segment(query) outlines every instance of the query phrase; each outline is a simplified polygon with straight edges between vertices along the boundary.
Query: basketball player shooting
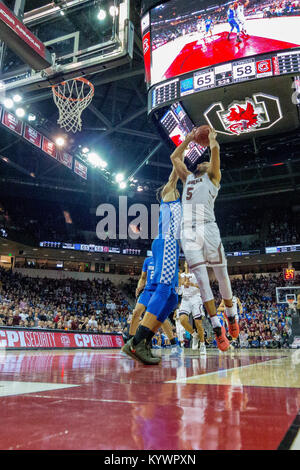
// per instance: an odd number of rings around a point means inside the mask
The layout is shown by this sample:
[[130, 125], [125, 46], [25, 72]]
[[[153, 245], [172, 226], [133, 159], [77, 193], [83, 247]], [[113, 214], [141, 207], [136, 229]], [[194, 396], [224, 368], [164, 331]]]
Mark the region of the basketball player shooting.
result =
[[182, 221], [181, 240], [182, 246], [190, 271], [194, 273], [197, 280], [204, 305], [210, 317], [215, 335], [218, 348], [222, 351], [227, 351], [230, 346], [225, 329], [221, 325], [217, 315], [215, 300], [211, 288], [207, 270], [207, 266], [212, 267], [218, 283], [221, 296], [224, 301], [229, 333], [232, 338], [236, 339], [239, 334], [239, 328], [232, 302], [232, 291], [227, 269], [227, 262], [218, 226], [217, 227], [214, 211], [214, 204], [219, 192], [221, 179], [220, 162], [220, 148], [216, 138], [217, 134], [214, 129], [209, 128], [208, 143], [211, 155], [209, 162], [198, 164], [193, 174], [188, 170], [184, 162], [184, 154], [190, 143], [196, 139], [199, 129], [193, 130], [171, 156], [171, 160], [176, 171], [184, 186], [182, 198]]

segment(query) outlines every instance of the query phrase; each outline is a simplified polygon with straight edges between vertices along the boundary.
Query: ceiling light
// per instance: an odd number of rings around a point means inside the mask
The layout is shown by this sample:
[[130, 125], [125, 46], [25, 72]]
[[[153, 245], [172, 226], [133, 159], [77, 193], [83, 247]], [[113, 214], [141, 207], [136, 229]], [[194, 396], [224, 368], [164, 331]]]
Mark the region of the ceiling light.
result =
[[106, 162], [102, 160], [101, 159], [100, 165], [102, 168], [106, 168], [107, 166], [107, 162]]
[[97, 18], [101, 21], [102, 21], [106, 18], [107, 14], [106, 16], [106, 11], [102, 9], [101, 8], [97, 16]]
[[65, 144], [65, 139], [63, 137], [60, 137], [56, 138], [56, 144], [60, 147], [64, 146]]
[[25, 116], [25, 110], [22, 108], [17, 108], [16, 111], [16, 115], [21, 118]]
[[83, 147], [82, 150], [83, 155], [84, 154], [89, 153], [89, 148], [87, 147]]
[[125, 189], [127, 185], [126, 186], [126, 182], [120, 182], [119, 187], [120, 185], [120, 189]]
[[120, 173], [119, 172], [116, 176], [116, 181], [120, 183], [121, 182], [124, 180], [124, 175]]
[[113, 17], [118, 15], [118, 9], [117, 7], [112, 5], [109, 10], [110, 15], [113, 16]]
[[12, 108], [14, 104], [12, 99], [10, 98], [6, 98], [4, 101], [3, 105], [4, 103], [4, 105], [7, 109], [11, 109]]
[[13, 96], [13, 101], [16, 103], [18, 103], [22, 101], [22, 96], [18, 94], [17, 94]]
[[31, 113], [28, 115], [28, 121], [35, 121], [36, 119], [36, 115], [35, 115]]

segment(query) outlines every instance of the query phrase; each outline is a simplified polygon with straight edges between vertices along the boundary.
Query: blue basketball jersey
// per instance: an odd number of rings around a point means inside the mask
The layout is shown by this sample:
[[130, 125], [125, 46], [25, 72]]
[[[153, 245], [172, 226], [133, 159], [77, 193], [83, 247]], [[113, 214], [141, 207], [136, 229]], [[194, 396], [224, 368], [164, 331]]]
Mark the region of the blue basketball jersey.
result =
[[147, 257], [144, 261], [143, 267], [142, 270], [143, 272], [147, 273], [147, 278], [145, 288], [150, 289], [152, 288], [152, 281], [154, 274], [154, 268], [155, 266], [153, 257]]

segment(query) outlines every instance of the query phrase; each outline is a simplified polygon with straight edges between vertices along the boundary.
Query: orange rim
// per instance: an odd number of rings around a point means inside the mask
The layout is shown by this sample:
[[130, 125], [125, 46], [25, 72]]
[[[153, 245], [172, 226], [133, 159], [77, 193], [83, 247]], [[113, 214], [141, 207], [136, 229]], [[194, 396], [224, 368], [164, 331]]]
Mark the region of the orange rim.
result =
[[[75, 102], [78, 101], [84, 101], [94, 95], [94, 85], [89, 81], [83, 77], [79, 77], [79, 78], [72, 79], [78, 81], [79, 81], [84, 83], [90, 87], [90, 92], [85, 97], [78, 99], [80, 98], [68, 98], [65, 96], [60, 94], [56, 89], [59, 85], [66, 85], [64, 84], [68, 82], [66, 81], [64, 81], [60, 83], [57, 85], [53, 85], [52, 88], [54, 94], [58, 97], [62, 99]], [[90, 94], [91, 92], [91, 96]]]

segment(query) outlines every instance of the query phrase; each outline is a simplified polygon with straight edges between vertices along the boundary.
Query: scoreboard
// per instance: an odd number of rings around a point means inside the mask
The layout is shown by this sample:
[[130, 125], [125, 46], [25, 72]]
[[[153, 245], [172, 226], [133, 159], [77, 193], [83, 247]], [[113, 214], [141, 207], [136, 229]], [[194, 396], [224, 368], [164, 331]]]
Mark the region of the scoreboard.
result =
[[189, 95], [205, 91], [210, 89], [219, 88], [229, 85], [271, 77], [281, 76], [293, 73], [300, 74], [300, 50], [284, 53], [280, 53], [273, 55], [268, 55], [261, 57], [246, 59], [195, 71], [178, 78], [163, 82], [155, 86], [150, 90], [149, 109], [149, 113], [162, 106], [171, 103], [175, 100], [179, 100]]

